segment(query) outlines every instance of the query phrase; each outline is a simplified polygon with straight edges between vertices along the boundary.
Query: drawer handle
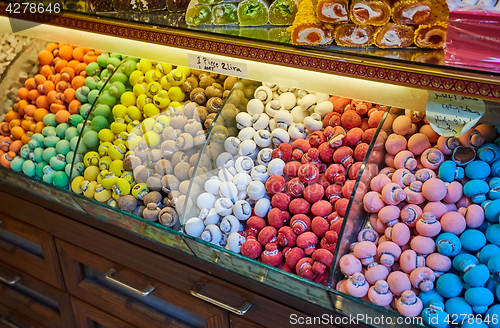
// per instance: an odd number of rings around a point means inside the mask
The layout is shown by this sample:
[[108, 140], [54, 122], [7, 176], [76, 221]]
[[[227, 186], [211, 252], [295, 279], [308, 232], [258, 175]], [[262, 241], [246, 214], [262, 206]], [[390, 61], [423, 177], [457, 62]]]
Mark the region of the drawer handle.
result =
[[0, 318], [0, 323], [1, 323], [11, 328], [22, 328], [8, 321], [8, 315], [5, 315]]
[[105, 275], [105, 279], [124, 288], [141, 296], [144, 297], [150, 294], [150, 293], [156, 288], [152, 286], [148, 286], [144, 291], [139, 290], [121, 282], [112, 277], [116, 273], [116, 269], [110, 269]]
[[20, 278], [21, 277], [17, 276], [12, 280], [10, 280], [1, 276], [0, 277], [0, 282], [2, 282], [8, 285], [13, 285], [17, 283], [20, 279]]
[[190, 292], [194, 296], [215, 305], [229, 311], [238, 315], [243, 315], [249, 310], [252, 305], [252, 304], [246, 301], [241, 306], [237, 308], [230, 306], [218, 301], [211, 298], [205, 295], [201, 294], [204, 288], [204, 286], [202, 283], [198, 282], [192, 288]]

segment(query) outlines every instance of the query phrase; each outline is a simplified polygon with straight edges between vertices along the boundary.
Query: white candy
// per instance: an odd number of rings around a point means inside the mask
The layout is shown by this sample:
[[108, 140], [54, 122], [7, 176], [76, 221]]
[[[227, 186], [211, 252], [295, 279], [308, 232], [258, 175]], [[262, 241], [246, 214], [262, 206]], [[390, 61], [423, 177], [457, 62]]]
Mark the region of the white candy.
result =
[[272, 154], [272, 149], [270, 148], [265, 148], [260, 150], [257, 156], [257, 160], [260, 165], [262, 165], [267, 166], [272, 159], [273, 159]]
[[329, 113], [333, 111], [334, 107], [332, 102], [328, 101], [324, 101], [317, 104], [314, 109], [314, 112], [318, 114], [322, 117], [326, 116]]
[[221, 183], [221, 181], [218, 177], [214, 176], [205, 182], [204, 187], [205, 191], [214, 195], [218, 195], [219, 193], [219, 187]]
[[223, 152], [218, 156], [216, 160], [216, 164], [218, 168], [228, 168], [234, 166], [234, 162], [233, 155], [228, 152]]
[[215, 208], [211, 208], [208, 213], [206, 219], [205, 217], [204, 223], [205, 225], [214, 224], [218, 224], [220, 217], [218, 213], [216, 212]]
[[252, 179], [250, 175], [247, 173], [238, 173], [233, 177], [232, 181], [236, 186], [238, 190], [243, 191], [241, 190], [246, 190], [247, 186], [251, 183]]
[[238, 196], [238, 191], [234, 183], [230, 181], [223, 181], [220, 186], [220, 195], [223, 197], [228, 198], [232, 200], [235, 200]]
[[283, 105], [286, 110], [290, 110], [291, 109], [295, 106], [297, 102], [296, 97], [292, 92], [285, 92], [280, 95], [279, 100]]
[[215, 195], [214, 195], [210, 193], [206, 192], [201, 194], [197, 197], [197, 205], [200, 209], [207, 208], [212, 208], [214, 204], [217, 199]]
[[257, 130], [261, 130], [267, 128], [270, 119], [268, 115], [263, 113], [259, 113], [261, 114], [256, 114], [252, 117], [253, 127], [253, 128]]
[[248, 197], [253, 200], [258, 200], [264, 197], [266, 192], [264, 184], [260, 181], [252, 181], [249, 185], [247, 189]]
[[246, 173], [246, 174], [250, 173], [250, 172], [254, 166], [254, 162], [253, 161], [250, 157], [246, 156], [242, 156], [238, 158], [237, 159], [234, 166], [237, 172], [242, 173]]
[[293, 123], [293, 118], [292, 114], [288, 111], [287, 110], [277, 111], [274, 117], [275, 123], [276, 121], [277, 128], [286, 129], [287, 129], [289, 125]]
[[288, 132], [289, 134], [291, 139], [296, 140], [301, 139], [305, 139], [307, 135], [306, 132], [304, 125], [301, 123], [294, 123], [288, 128]]
[[304, 119], [309, 116], [310, 113], [309, 112], [302, 109], [302, 107], [298, 106], [297, 106], [292, 109], [291, 114], [293, 118], [293, 122], [296, 123], [303, 123]]
[[240, 190], [238, 194], [238, 200], [247, 200], [248, 197], [246, 189], [244, 190]]
[[251, 140], [253, 137], [256, 131], [253, 127], [247, 127], [239, 131], [238, 137], [242, 142], [246, 140]]
[[265, 86], [271, 89], [273, 92], [277, 90], [278, 89], [278, 85], [274, 83], [268, 83], [264, 82], [263, 84], [262, 82], [263, 86]]
[[223, 233], [222, 234], [221, 239], [219, 243], [220, 246], [222, 247], [226, 247], [227, 245], [228, 235], [227, 235]]
[[200, 238], [205, 241], [214, 244], [219, 244], [222, 238], [222, 233], [219, 227], [215, 225], [207, 225], [201, 234]]
[[[221, 182], [222, 181], [232, 181], [232, 180], [234, 176], [227, 168], [224, 168], [219, 171], [218, 176]], [[220, 184], [219, 187], [220, 189]]]
[[319, 114], [314, 113], [310, 116], [305, 118], [304, 121], [304, 126], [310, 131], [317, 131], [322, 129], [323, 127], [323, 123]]
[[253, 139], [257, 145], [258, 146], [262, 148], [265, 147], [269, 147], [271, 144], [271, 134], [269, 131], [265, 130], [258, 130], [254, 135]]
[[[275, 113], [280, 110], [284, 110], [284, 106], [278, 101], [280, 100], [273, 100], [266, 104], [265, 109], [266, 112], [270, 117], [274, 117]], [[279, 99], [279, 96], [278, 97]]]
[[318, 92], [314, 92], [314, 93], [316, 96], [318, 100], [318, 103], [325, 101], [328, 101], [330, 99], [330, 95], [325, 93]]
[[258, 217], [264, 218], [267, 214], [271, 208], [271, 204], [269, 199], [265, 198], [262, 198], [257, 201], [254, 207], [254, 209], [255, 215], [260, 216]]
[[245, 200], [238, 200], [233, 206], [233, 215], [237, 217], [240, 220], [246, 220], [251, 216], [252, 212], [252, 208], [250, 204]]
[[297, 99], [301, 99], [308, 95], [310, 93], [306, 90], [300, 89], [296, 89], [294, 92], [294, 93], [297, 98]]
[[228, 237], [226, 248], [236, 253], [240, 253], [240, 249], [242, 244], [245, 242], [245, 238], [237, 232], [233, 232], [235, 233], [231, 233]]
[[252, 99], [247, 103], [247, 111], [250, 115], [254, 115], [263, 113], [264, 109], [264, 105], [262, 101], [259, 99], [254, 99], [256, 98]]
[[236, 155], [238, 147], [241, 141], [236, 137], [230, 137], [225, 140], [224, 145], [225, 150], [233, 155]]
[[255, 98], [261, 101], [265, 104], [272, 100], [273, 96], [273, 92], [269, 87], [265, 86], [261, 86], [255, 90], [254, 94], [254, 98]]
[[277, 128], [277, 124], [274, 118], [272, 120], [271, 118], [269, 124], [268, 127], [269, 125], [269, 130], [272, 131]]
[[256, 181], [260, 181], [264, 183], [266, 182], [269, 177], [269, 176], [267, 173], [267, 167], [263, 165], [258, 165], [252, 169], [251, 174], [252, 179]]
[[217, 199], [214, 205], [214, 208], [216, 212], [219, 216], [224, 216], [228, 215], [232, 213], [232, 208], [233, 204], [230, 198], [220, 198], [218, 199]]
[[245, 112], [241, 112], [236, 115], [237, 128], [241, 130], [241, 129], [252, 126], [252, 115], [249, 114]]
[[205, 227], [205, 226], [202, 220], [196, 217], [192, 217], [194, 218], [191, 218], [185, 223], [184, 228], [186, 233], [191, 236], [195, 237], [199, 237], [202, 233]]
[[316, 104], [318, 99], [317, 98], [314, 94], [309, 94], [296, 102], [298, 103], [298, 104], [303, 110], [311, 112], [314, 108]]
[[238, 232], [240, 227], [240, 221], [235, 216], [231, 215], [226, 215], [222, 220], [220, 224], [220, 227], [221, 231], [227, 234], [232, 234], [230, 233]]
[[275, 147], [277, 147], [282, 143], [287, 143], [290, 141], [290, 137], [287, 131], [283, 129], [279, 128], [272, 130], [271, 136], [272, 142]]
[[278, 158], [274, 158], [268, 165], [267, 168], [267, 172], [269, 176], [276, 175], [276, 174], [281, 175], [283, 175], [283, 171], [285, 164], [285, 163], [282, 159]]
[[256, 145], [255, 141], [251, 140], [245, 140], [244, 142], [243, 140], [238, 148], [238, 154], [242, 156], [250, 156], [250, 157], [255, 154], [256, 154]]

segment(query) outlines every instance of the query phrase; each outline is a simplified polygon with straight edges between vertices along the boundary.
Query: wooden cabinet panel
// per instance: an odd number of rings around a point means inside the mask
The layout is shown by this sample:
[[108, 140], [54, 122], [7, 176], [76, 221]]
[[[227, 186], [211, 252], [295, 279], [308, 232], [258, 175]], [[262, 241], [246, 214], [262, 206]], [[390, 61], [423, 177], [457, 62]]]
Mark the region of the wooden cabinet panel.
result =
[[127, 323], [96, 308], [84, 302], [72, 297], [71, 300], [73, 311], [75, 316], [76, 328], [94, 328], [98, 325], [108, 328], [139, 328]]
[[230, 316], [230, 328], [264, 328], [266, 327], [246, 319], [243, 317], [231, 313]]
[[0, 328], [46, 328], [46, 327], [15, 312], [5, 306], [0, 303]]
[[63, 272], [69, 293], [133, 325], [150, 328], [157, 327], [197, 327], [218, 328], [229, 327], [228, 312], [221, 309], [150, 277], [139, 272], [60, 240], [56, 240]]
[[9, 308], [33, 320], [51, 328], [67, 328], [74, 327], [72, 311], [69, 301], [69, 295], [10, 266], [0, 262], [0, 303]]
[[4, 214], [0, 212], [0, 258], [5, 262], [12, 266], [25, 272], [43, 281], [53, 285], [60, 289], [64, 289], [64, 285], [53, 238], [49, 233], [45, 231]]

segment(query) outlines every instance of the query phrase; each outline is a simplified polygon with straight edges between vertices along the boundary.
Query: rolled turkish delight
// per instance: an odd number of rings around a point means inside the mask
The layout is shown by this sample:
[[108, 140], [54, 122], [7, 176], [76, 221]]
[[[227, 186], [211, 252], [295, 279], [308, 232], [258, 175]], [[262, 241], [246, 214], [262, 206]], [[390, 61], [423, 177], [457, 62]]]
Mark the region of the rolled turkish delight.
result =
[[335, 31], [335, 38], [337, 45], [347, 47], [364, 47], [373, 44], [373, 30], [371, 26], [360, 26], [353, 24], [342, 24], [337, 27]]
[[391, 9], [390, 5], [389, 0], [354, 0], [351, 2], [350, 13], [350, 17], [353, 23], [360, 25], [371, 25], [380, 26], [386, 24], [390, 20], [391, 14]]
[[349, 7], [348, 0], [319, 0], [316, 9], [317, 19], [322, 22], [331, 23], [345, 23], [349, 22]]
[[428, 22], [432, 12], [432, 5], [431, 0], [397, 0], [393, 2], [392, 11], [392, 18], [395, 23], [399, 24], [420, 25], [425, 24]]
[[413, 27], [405, 25], [401, 25], [393, 23], [388, 23], [381, 27], [376, 28], [374, 35], [374, 43], [377, 47], [382, 48], [401, 48], [410, 46], [413, 42], [414, 38], [414, 31]]
[[218, 25], [223, 25], [238, 24], [237, 3], [220, 3], [212, 6], [212, 20], [213, 24]]
[[302, 0], [299, 5], [298, 10], [293, 23], [287, 30], [291, 33], [292, 43], [298, 45], [323, 45], [330, 44], [333, 40], [333, 28], [324, 24], [316, 24], [316, 17], [312, 0]]
[[298, 10], [298, 0], [275, 0], [271, 5], [269, 9], [269, 23], [273, 25], [292, 25], [293, 21]]
[[427, 24], [421, 25], [415, 30], [414, 41], [417, 46], [422, 48], [441, 49], [445, 45], [448, 25], [449, 8], [444, 0], [434, 0], [432, 3], [431, 15]]
[[238, 18], [241, 26], [255, 26], [264, 25], [268, 23], [269, 17], [269, 4], [267, 0], [245, 0], [240, 2], [238, 6]]
[[197, 0], [192, 0], [189, 4], [186, 13], [186, 23], [189, 25], [204, 25], [212, 23], [212, 12], [210, 6], [203, 4], [199, 4]]

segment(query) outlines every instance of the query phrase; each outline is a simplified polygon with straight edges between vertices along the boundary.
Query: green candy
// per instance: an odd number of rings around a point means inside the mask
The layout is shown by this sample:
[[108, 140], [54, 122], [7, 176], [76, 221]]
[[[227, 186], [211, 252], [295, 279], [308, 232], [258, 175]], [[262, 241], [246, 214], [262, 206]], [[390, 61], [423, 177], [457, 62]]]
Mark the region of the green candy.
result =
[[[52, 179], [55, 172], [51, 169], [52, 170], [46, 173], [44, 172], [43, 181], [47, 183], [52, 184]], [[49, 168], [51, 167], [49, 166], [48, 166]], [[45, 167], [44, 170], [45, 171]]]
[[55, 127], [51, 126], [48, 126], [42, 129], [42, 135], [45, 137], [47, 137], [50, 131], [53, 131], [55, 133], [56, 130]]
[[44, 174], [43, 170], [46, 165], [47, 167], [47, 163], [42, 161], [37, 163], [35, 170], [35, 173], [38, 178], [43, 179]]
[[55, 147], [55, 146], [60, 140], [60, 138], [56, 135], [55, 131], [53, 132], [49, 132], [48, 136], [46, 137], [45, 138], [43, 142], [44, 142], [45, 147]]
[[[71, 151], [66, 155], [66, 159], [67, 163], [73, 163], [73, 159], [75, 158], [75, 155], [74, 151]], [[83, 157], [79, 154], [77, 155], [76, 156], [76, 162], [81, 162], [83, 159]]]
[[89, 88], [89, 91], [92, 90], [96, 89], [98, 84], [100, 80], [100, 78], [96, 76], [88, 76], [85, 80], [85, 86]]
[[86, 146], [91, 149], [96, 148], [99, 146], [99, 141], [98, 134], [96, 131], [92, 130], [90, 130], [83, 135], [83, 139], [82, 140], [85, 145]]
[[108, 105], [108, 107], [112, 108], [115, 106], [117, 99], [114, 97], [108, 92], [110, 91], [103, 91], [99, 97], [99, 103], [103, 104]]
[[27, 144], [25, 144], [20, 148], [19, 155], [24, 159], [28, 159], [30, 155], [33, 151], [31, 150]]
[[126, 91], [126, 88], [124, 84], [120, 82], [113, 82], [108, 91], [110, 95], [116, 98], [120, 98], [122, 94]]
[[43, 153], [44, 149], [40, 147], [34, 149], [34, 154], [35, 162], [39, 163], [43, 161]]
[[78, 154], [83, 154], [87, 152], [87, 148], [83, 141], [78, 144], [79, 137], [74, 137], [70, 142], [70, 149], [73, 151], [77, 150], [76, 149], [77, 143], [78, 145], [77, 155]]
[[58, 153], [66, 156], [70, 151], [70, 142], [64, 139], [58, 142], [55, 147], [57, 152]]
[[61, 171], [57, 171], [59, 172], [54, 172], [52, 178], [52, 182], [54, 186], [63, 188], [67, 186], [69, 182], [69, 180], [68, 176], [65, 172]]
[[92, 120], [91, 125], [92, 130], [99, 132], [100, 130], [108, 128], [108, 121], [106, 117], [101, 116], [97, 116]]
[[44, 137], [42, 134], [38, 133], [37, 133], [32, 136], [30, 141], [28, 143], [29, 148], [33, 150], [39, 147], [43, 147], [44, 145]]
[[99, 90], [95, 89], [95, 90], [90, 91], [88, 95], [88, 103], [93, 105], [98, 97], [99, 97]]
[[71, 180], [78, 176], [83, 176], [85, 170], [85, 166], [82, 162], [78, 162], [77, 164], [76, 162], [73, 168], [69, 162], [66, 166], [64, 171]]
[[47, 148], [43, 151], [42, 156], [43, 161], [49, 163], [51, 158], [57, 156], [57, 152], [55, 148], [54, 147], [50, 147], [48, 148]]
[[30, 160], [26, 160], [23, 164], [22, 166], [22, 170], [24, 174], [30, 177], [36, 176], [35, 175], [35, 166], [34, 162]]
[[90, 88], [87, 86], [83, 86], [79, 88], [78, 88], [75, 93], [75, 97], [82, 103], [86, 103], [88, 100], [89, 93], [91, 92], [91, 88]]
[[109, 54], [105, 53], [103, 53], [97, 57], [97, 62], [99, 66], [104, 68], [105, 66], [106, 68], [107, 64], [109, 58]]
[[127, 75], [119, 71], [118, 71], [113, 74], [114, 75], [110, 78], [110, 82], [113, 83], [118, 81], [124, 84], [125, 84], [128, 82], [128, 78]]
[[101, 116], [106, 117], [110, 115], [111, 113], [111, 111], [110, 106], [109, 106], [105, 104], [97, 104], [94, 109], [92, 113], [96, 116]]
[[76, 127], [69, 127], [65, 132], [65, 139], [69, 141], [74, 137], [79, 135], [78, 131]]
[[107, 78], [106, 80], [102, 80], [97, 83], [97, 88], [98, 90], [102, 90], [106, 83]]
[[107, 68], [110, 70], [113, 70], [120, 65], [121, 61], [121, 58], [117, 57], [110, 57], [108, 60], [107, 64]]
[[[82, 118], [88, 117], [89, 114], [92, 108], [92, 105], [88, 103], [86, 103], [82, 105], [80, 109], [80, 116], [84, 117]], [[79, 123], [75, 125], [73, 126], [75, 126], [79, 124]]]
[[62, 171], [66, 165], [67, 164], [64, 155], [59, 154], [56, 156], [51, 158], [49, 162], [51, 168], [57, 171]]
[[19, 156], [17, 156], [12, 160], [11, 165], [11, 169], [17, 172], [22, 172], [22, 168], [25, 161], [26, 160]]
[[68, 122], [72, 125], [70, 126], [76, 126], [84, 121], [84, 117], [81, 115], [77, 114], [73, 114], [68, 118]]
[[48, 126], [52, 126], [54, 127], [58, 125], [58, 124], [55, 118], [55, 114], [51, 113], [47, 113], [43, 118], [43, 121], [44, 125]]
[[108, 70], [110, 69], [107, 69], [107, 68], [103, 70], [100, 75], [101, 80], [107, 78], [111, 77], [112, 71]]
[[92, 62], [87, 65], [86, 71], [88, 76], [100, 75], [101, 69], [98, 63], [96, 62]]
[[125, 75], [130, 76], [131, 73], [136, 70], [137, 62], [129, 57], [122, 63], [123, 64], [119, 67], [119, 71], [123, 72]]
[[[63, 139], [65, 136], [65, 131], [69, 128], [69, 124], [65, 123], [60, 123], [56, 128], [56, 133], [59, 138]], [[71, 119], [71, 116], [70, 117]]]

